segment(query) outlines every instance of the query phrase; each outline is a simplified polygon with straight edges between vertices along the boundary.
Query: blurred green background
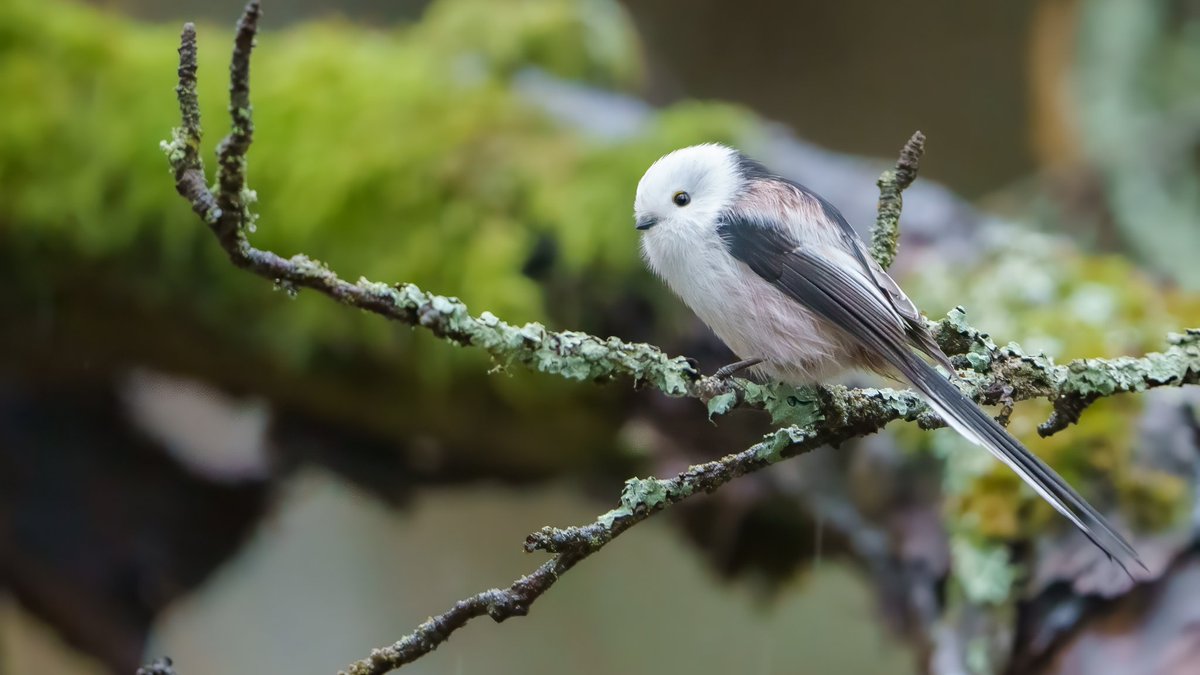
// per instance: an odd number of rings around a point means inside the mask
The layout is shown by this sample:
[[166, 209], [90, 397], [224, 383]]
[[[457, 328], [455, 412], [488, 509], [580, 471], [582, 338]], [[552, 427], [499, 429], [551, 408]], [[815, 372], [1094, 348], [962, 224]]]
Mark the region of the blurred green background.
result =
[[[206, 160], [225, 129], [226, 71], [238, 2], [0, 0], [0, 530], [0, 673], [127, 673], [146, 656], [172, 654], [182, 673], [333, 672], [471, 593], [506, 584], [541, 561], [520, 551], [524, 535], [545, 525], [582, 524], [609, 507], [627, 475], [666, 472], [743, 447], [769, 426], [753, 414], [707, 423], [698, 404], [635, 391], [625, 382], [596, 387], [520, 371], [493, 373], [488, 358], [302, 292], [297, 298], [233, 268], [173, 188], [159, 143], [179, 121], [173, 93], [179, 24], [198, 20]], [[324, 259], [345, 277], [413, 282], [504, 318], [652, 342], [716, 368], [729, 356], [642, 267], [630, 215], [635, 182], [658, 155], [702, 140], [733, 143], [828, 195], [865, 233], [875, 201], [874, 179], [915, 128], [929, 136], [929, 152], [906, 206], [900, 277], [932, 318], [962, 303], [977, 326], [1063, 359], [1140, 353], [1161, 347], [1166, 332], [1199, 324], [1200, 8], [1179, 0], [1045, 0], [988, 4], [681, 0], [267, 1], [251, 77], [257, 129], [248, 176], [259, 197], [257, 246]], [[964, 453], [952, 436], [902, 429], [886, 437], [791, 462], [639, 527], [567, 576], [521, 620], [474, 623], [410, 669], [419, 673], [860, 673], [928, 671], [937, 644], [895, 589], [910, 582], [865, 556], [854, 535], [879, 532], [893, 561], [926, 563], [948, 627], [984, 603], [969, 579], [983, 579], [1014, 607], [1017, 587], [970, 561], [1013, 544], [1054, 541], [1054, 520], [1007, 473]], [[1169, 443], [1145, 441], [1156, 411], [1194, 410], [1195, 403], [1122, 398], [1098, 403], [1079, 426], [1045, 442], [1032, 430], [1047, 408], [1021, 405], [1012, 426], [1065, 475], [1145, 535], [1163, 560], [1185, 569], [1193, 487], [1192, 460], [1156, 461]], [[934, 529], [937, 544], [913, 553], [915, 522]], [[1186, 416], [1168, 423], [1186, 449]], [[928, 458], [949, 457], [943, 473]]]

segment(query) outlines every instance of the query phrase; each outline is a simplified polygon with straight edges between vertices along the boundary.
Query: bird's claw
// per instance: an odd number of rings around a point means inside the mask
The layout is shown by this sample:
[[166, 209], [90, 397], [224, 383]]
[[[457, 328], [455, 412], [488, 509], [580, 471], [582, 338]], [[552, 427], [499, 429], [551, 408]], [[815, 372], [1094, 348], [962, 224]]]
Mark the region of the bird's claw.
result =
[[728, 380], [734, 375], [743, 370], [762, 363], [766, 359], [760, 358], [743, 359], [720, 368], [714, 373], [713, 377], [722, 380]]

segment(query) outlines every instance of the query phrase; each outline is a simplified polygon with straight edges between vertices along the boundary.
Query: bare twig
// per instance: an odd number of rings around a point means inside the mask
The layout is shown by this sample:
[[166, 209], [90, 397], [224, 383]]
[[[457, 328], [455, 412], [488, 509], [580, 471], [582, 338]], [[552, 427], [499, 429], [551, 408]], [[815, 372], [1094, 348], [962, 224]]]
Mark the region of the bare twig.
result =
[[194, 211], [207, 222], [214, 223], [219, 213], [216, 199], [207, 187], [203, 165], [199, 152], [202, 137], [198, 99], [196, 91], [197, 81], [197, 56], [195, 25], [189, 22], [183, 28], [179, 53], [178, 83], [176, 89], [180, 107], [182, 126], [173, 130], [173, 140], [161, 144], [169, 158], [176, 181], [176, 189], [192, 206]]
[[[837, 387], [803, 390], [700, 375], [684, 357], [669, 357], [656, 347], [569, 331], [551, 332], [536, 322], [515, 327], [486, 312], [475, 317], [459, 299], [431, 294], [411, 284], [389, 285], [364, 279], [347, 283], [324, 264], [300, 254], [287, 259], [253, 247], [245, 237], [255, 218], [248, 207], [254, 198], [245, 181], [246, 157], [253, 131], [249, 92], [249, 62], [260, 13], [257, 1], [249, 3], [239, 23], [231, 69], [231, 134], [219, 145], [218, 195], [208, 190], [199, 156], [200, 121], [196, 90], [195, 27], [186, 24], [181, 38], [178, 94], [183, 125], [163, 144], [176, 177], [176, 189], [208, 223], [234, 264], [280, 284], [316, 290], [343, 304], [426, 329], [454, 343], [480, 347], [498, 359], [572, 379], [602, 381], [625, 375], [672, 396], [690, 396], [704, 401], [715, 415], [740, 406], [768, 410], [777, 422], [788, 424], [747, 450], [689, 468], [670, 479], [632, 479], [627, 481], [619, 506], [587, 525], [562, 529], [546, 528], [527, 537], [526, 550], [551, 552], [555, 556], [505, 589], [491, 589], [459, 602], [389, 647], [382, 648], [343, 671], [352, 675], [384, 673], [409, 663], [436, 648], [470, 620], [485, 614], [498, 621], [523, 614], [564, 572], [655, 512], [698, 493], [709, 492], [738, 477], [815, 448], [874, 433], [898, 418], [932, 428], [942, 424], [912, 391]], [[1029, 357], [1013, 346], [998, 348], [988, 337], [966, 324], [961, 308], [931, 327], [943, 349], [970, 367], [961, 374], [975, 400], [985, 403], [1004, 403], [1038, 397], [1055, 401], [1056, 415], [1047, 426], [1061, 428], [1078, 418], [1078, 411], [1099, 396], [1200, 382], [1200, 330], [1174, 336], [1167, 351], [1138, 359], [1086, 360], [1060, 367], [1044, 356]], [[918, 131], [905, 146], [895, 169], [880, 178], [880, 213], [870, 252], [885, 269], [895, 256], [902, 191], [914, 180], [925, 138]]]
[[261, 10], [257, 0], [251, 0], [246, 6], [238, 23], [230, 67], [230, 93], [229, 112], [231, 119], [231, 130], [218, 147], [218, 164], [217, 179], [219, 191], [216, 199], [221, 211], [213, 230], [227, 250], [246, 243], [243, 230], [251, 226], [253, 219], [248, 208], [254, 197], [246, 188], [245, 179], [247, 156], [253, 137], [253, 126], [249, 84], [251, 55], [255, 42]]
[[510, 617], [526, 615], [531, 604], [557, 581], [560, 576], [587, 555], [560, 554], [547, 561], [531, 574], [522, 577], [505, 589], [491, 589], [457, 602], [451, 609], [422, 623], [411, 633], [392, 645], [373, 650], [368, 657], [352, 664], [345, 670], [339, 671], [339, 675], [377, 675], [396, 669], [425, 655], [447, 640], [452, 633], [474, 618], [488, 614], [498, 623]]

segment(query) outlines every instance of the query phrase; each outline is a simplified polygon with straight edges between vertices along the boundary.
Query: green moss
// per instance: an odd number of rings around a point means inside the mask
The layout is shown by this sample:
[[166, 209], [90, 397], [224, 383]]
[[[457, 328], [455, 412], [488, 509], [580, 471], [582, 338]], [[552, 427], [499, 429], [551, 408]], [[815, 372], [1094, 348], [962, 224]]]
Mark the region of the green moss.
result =
[[[628, 213], [636, 178], [655, 157], [679, 145], [717, 138], [733, 140], [756, 124], [744, 111], [726, 106], [687, 104], [665, 110], [637, 138], [602, 147], [556, 124], [511, 93], [508, 76], [524, 67], [536, 67], [595, 84], [626, 87], [639, 81], [641, 57], [628, 17], [611, 0], [439, 0], [419, 25], [387, 31], [368, 31], [337, 21], [314, 23], [259, 36], [251, 81], [257, 129], [247, 177], [260, 197], [255, 245], [289, 255], [300, 250], [319, 257], [344, 274], [382, 281], [410, 281], [512, 320], [591, 330], [597, 311], [634, 292], [659, 298], [666, 295], [643, 271]], [[177, 27], [141, 25], [70, 1], [9, 0], [0, 5], [0, 99], [11, 102], [0, 122], [0, 262], [10, 286], [82, 292], [62, 269], [97, 264], [120, 276], [132, 303], [185, 310], [211, 332], [264, 353], [291, 371], [309, 371], [330, 354], [351, 351], [361, 358], [416, 363], [421, 386], [436, 389], [456, 373], [477, 372], [479, 357], [400, 333], [386, 322], [323, 302], [280, 303], [268, 288], [230, 266], [210, 235], [173, 191], [159, 144], [179, 120], [174, 98]], [[229, 121], [225, 110], [230, 27], [199, 26], [199, 92], [208, 133], [201, 153], [207, 160]], [[497, 377], [492, 385], [513, 401], [560, 400], [568, 384]], [[540, 237], [551, 237], [558, 251], [549, 281], [534, 280], [521, 271]], [[549, 296], [558, 280], [589, 278], [587, 301], [567, 302]], [[563, 373], [576, 380], [604, 376], [585, 365], [583, 355]], [[16, 265], [9, 257], [36, 250], [44, 265]], [[686, 382], [675, 378], [653, 384], [680, 391]], [[185, 142], [172, 137], [162, 149], [180, 153]], [[584, 341], [581, 353], [607, 347]], [[667, 317], [683, 314], [672, 302]]]

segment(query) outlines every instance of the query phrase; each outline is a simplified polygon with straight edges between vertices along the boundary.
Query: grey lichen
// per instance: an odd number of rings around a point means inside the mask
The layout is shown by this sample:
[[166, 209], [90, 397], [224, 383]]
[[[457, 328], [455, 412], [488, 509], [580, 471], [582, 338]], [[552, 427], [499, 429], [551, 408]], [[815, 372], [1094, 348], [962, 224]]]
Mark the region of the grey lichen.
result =
[[750, 448], [749, 452], [753, 455], [754, 459], [768, 465], [773, 464], [787, 457], [802, 451], [806, 444], [818, 436], [816, 430], [810, 427], [790, 426], [778, 430], [767, 436], [761, 442]]
[[1184, 335], [1172, 334], [1168, 339], [1170, 346], [1165, 352], [1150, 354], [1140, 358], [1124, 357], [1104, 360], [1098, 359], [1086, 359], [1073, 362], [1066, 367], [1060, 390], [1061, 395], [1096, 396], [1108, 396], [1116, 393], [1139, 392], [1155, 386], [1196, 383], [1200, 372], [1196, 367], [1197, 359], [1200, 355], [1199, 339], [1200, 331], [1190, 331]]
[[731, 391], [727, 391], [716, 395], [708, 400], [706, 404], [710, 421], [714, 416], [723, 415], [730, 411], [737, 404], [738, 398], [737, 394]]
[[[504, 365], [516, 363], [537, 371], [579, 381], [607, 381], [623, 374], [672, 396], [685, 396], [699, 375], [685, 358], [668, 356], [652, 345], [628, 343], [612, 337], [604, 339], [576, 331], [549, 331], [539, 323], [512, 325], [487, 312], [474, 317], [460, 299], [427, 293], [413, 284], [404, 284], [394, 287], [360, 278], [349, 295], [369, 295], [371, 302], [358, 305], [385, 305], [385, 314], [431, 330], [451, 341], [484, 349]], [[323, 265], [305, 258], [299, 264], [303, 278], [320, 277], [322, 287], [331, 286], [340, 290], [345, 284]]]
[[880, 193], [876, 223], [870, 247], [870, 253], [874, 260], [885, 270], [890, 267], [898, 251], [899, 223], [903, 203], [902, 192], [915, 180], [924, 148], [925, 136], [917, 130], [901, 150], [900, 157], [894, 170], [885, 171], [877, 182]]
[[621, 504], [632, 511], [640, 509], [652, 510], [661, 507], [666, 503], [671, 491], [671, 487], [668, 482], [654, 478], [644, 479], [632, 478], [626, 481], [621, 497]]

